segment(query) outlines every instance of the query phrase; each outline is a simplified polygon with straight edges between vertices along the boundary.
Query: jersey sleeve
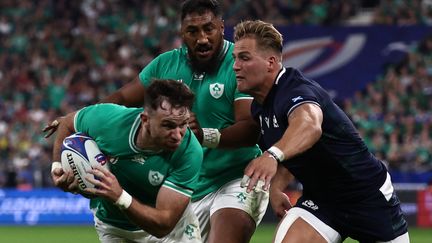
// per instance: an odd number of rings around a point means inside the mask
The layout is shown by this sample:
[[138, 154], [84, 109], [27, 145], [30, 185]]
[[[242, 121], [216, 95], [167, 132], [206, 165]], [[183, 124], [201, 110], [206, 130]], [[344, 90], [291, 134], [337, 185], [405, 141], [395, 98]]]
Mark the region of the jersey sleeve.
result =
[[319, 106], [320, 106], [319, 100], [317, 96], [313, 93], [313, 91], [304, 85], [302, 85], [293, 90], [288, 94], [290, 95], [279, 95], [281, 102], [277, 102], [276, 106], [280, 105], [282, 110], [288, 116], [299, 106], [306, 103], [313, 103]]
[[157, 71], [161, 56], [159, 56], [154, 59], [147, 65], [143, 68], [139, 74], [139, 78], [141, 82], [141, 83], [144, 87], [148, 87], [153, 78], [157, 77]]
[[105, 103], [107, 104], [101, 104], [91, 105], [83, 108], [76, 113], [74, 119], [74, 128], [76, 132], [82, 132], [86, 134], [95, 138], [97, 136], [104, 133], [108, 129], [110, 129], [110, 124], [106, 121], [110, 121], [118, 119], [117, 114], [118, 110], [125, 107], [119, 105], [111, 104]]
[[200, 170], [202, 163], [203, 155], [202, 148], [198, 141], [192, 132], [188, 129], [184, 139], [180, 147], [177, 149], [172, 158], [175, 164], [174, 168], [164, 182], [162, 186], [167, 187], [188, 197], [191, 197], [197, 183]]

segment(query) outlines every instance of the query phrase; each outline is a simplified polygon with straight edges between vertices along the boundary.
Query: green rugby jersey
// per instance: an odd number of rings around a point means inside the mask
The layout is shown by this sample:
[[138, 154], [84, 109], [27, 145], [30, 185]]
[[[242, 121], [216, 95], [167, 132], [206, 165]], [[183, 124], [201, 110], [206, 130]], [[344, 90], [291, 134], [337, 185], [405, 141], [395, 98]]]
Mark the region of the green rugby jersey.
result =
[[[110, 171], [114, 174], [121, 185], [126, 191], [141, 202], [151, 206], [155, 205], [157, 194], [161, 186], [166, 187], [190, 197], [195, 189], [202, 162], [202, 152], [200, 144], [192, 132], [188, 129], [179, 147], [173, 152], [155, 152], [142, 150], [135, 145], [135, 138], [141, 123], [140, 114], [144, 108], [127, 108], [123, 106], [112, 104], [98, 104], [83, 108], [76, 114], [74, 119], [75, 131], [85, 133], [94, 139], [103, 153], [109, 158]], [[120, 209], [108, 200], [98, 198], [91, 201], [91, 205], [97, 209], [96, 216], [105, 223], [128, 230], [137, 230], [138, 227], [131, 223]]]
[[[232, 57], [233, 43], [224, 40], [222, 52], [219, 55], [219, 63], [214, 63], [220, 67], [212, 74], [202, 73], [195, 73], [188, 60], [187, 51], [186, 46], [161, 54], [150, 63], [140, 72], [139, 77], [143, 85], [147, 87], [153, 79], [169, 79], [180, 80], [191, 88], [196, 95], [196, 99], [192, 110], [196, 115], [202, 128], [215, 128], [222, 129], [231, 125], [235, 122], [234, 113], [234, 101], [238, 99], [251, 99], [251, 97], [238, 91], [233, 65], [234, 61]], [[215, 149], [203, 148], [204, 155], [203, 164], [200, 174], [198, 185], [192, 197], [193, 201], [198, 200], [208, 194], [216, 190], [231, 180], [242, 177], [244, 169], [250, 160], [262, 154], [257, 146], [235, 149]]]

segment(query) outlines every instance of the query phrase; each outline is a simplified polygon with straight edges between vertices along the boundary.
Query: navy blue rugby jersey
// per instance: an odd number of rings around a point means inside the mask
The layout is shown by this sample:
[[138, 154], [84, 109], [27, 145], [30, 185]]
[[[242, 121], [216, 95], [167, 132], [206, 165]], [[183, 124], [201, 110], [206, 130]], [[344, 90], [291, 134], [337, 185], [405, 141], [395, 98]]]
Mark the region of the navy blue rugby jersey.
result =
[[332, 100], [328, 93], [317, 83], [304, 77], [298, 70], [291, 68], [283, 68], [277, 78], [271, 90], [262, 105], [254, 101], [251, 108], [253, 117], [261, 126], [261, 143], [262, 149], [267, 149], [281, 139], [288, 125], [288, 117], [295, 108], [304, 103], [313, 103], [319, 105], [323, 113], [322, 135], [318, 142], [311, 148], [303, 153], [291, 159], [284, 161], [283, 165], [303, 184], [303, 194], [321, 202], [340, 200], [344, 202], [356, 202], [373, 192], [377, 192], [386, 179], [386, 169], [382, 162], [371, 154], [349, 118]]

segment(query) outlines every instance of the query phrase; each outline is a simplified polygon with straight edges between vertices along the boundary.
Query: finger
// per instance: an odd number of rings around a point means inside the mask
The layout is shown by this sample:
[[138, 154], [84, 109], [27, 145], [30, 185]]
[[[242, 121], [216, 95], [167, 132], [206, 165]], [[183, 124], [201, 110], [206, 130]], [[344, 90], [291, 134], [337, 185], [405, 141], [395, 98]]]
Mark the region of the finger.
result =
[[249, 182], [248, 187], [247, 185], [247, 190], [246, 190], [248, 193], [253, 190], [256, 186], [258, 179], [259, 178], [253, 177], [252, 177]]
[[53, 134], [56, 130], [59, 124], [59, 122], [56, 118], [55, 120], [51, 122], [51, 124], [46, 126], [42, 131], [45, 132], [49, 132], [43, 137], [47, 138]]
[[66, 173], [62, 168], [55, 168], [52, 172], [52, 174], [59, 177], [60, 176]]
[[45, 136], [44, 134], [44, 138], [47, 138], [51, 136], [55, 131], [54, 127], [53, 129], [52, 127], [51, 129]]
[[261, 188], [265, 191], [268, 191], [270, 187], [271, 179], [267, 177], [267, 180], [266, 178], [265, 183], [263, 187]]
[[46, 125], [42, 130], [42, 132], [46, 132], [46, 131], [50, 130], [51, 126], [50, 125]]
[[260, 179], [259, 179], [256, 186], [254, 187], [254, 191], [256, 192], [267, 191], [263, 189], [265, 188], [264, 187], [265, 181]]
[[86, 175], [85, 178], [85, 179], [96, 187], [101, 187], [103, 183], [99, 180], [95, 179], [94, 177], [90, 175]]
[[79, 190], [78, 186], [78, 182], [77, 180], [73, 180], [72, 183], [69, 184], [68, 189], [69, 191], [74, 192], [78, 192]]
[[62, 175], [58, 177], [55, 183], [57, 186], [63, 186], [67, 180], [67, 174], [62, 174]]
[[98, 189], [96, 188], [84, 188], [86, 189], [82, 190], [84, 192], [91, 195], [98, 195]]
[[102, 175], [107, 176], [107, 177], [111, 175], [111, 172], [106, 168], [105, 168], [98, 164], [99, 165], [94, 166], [93, 169], [95, 169], [102, 173]]
[[241, 188], [247, 187], [249, 183], [250, 179], [250, 177], [246, 175], [244, 175], [242, 179], [240, 184]]

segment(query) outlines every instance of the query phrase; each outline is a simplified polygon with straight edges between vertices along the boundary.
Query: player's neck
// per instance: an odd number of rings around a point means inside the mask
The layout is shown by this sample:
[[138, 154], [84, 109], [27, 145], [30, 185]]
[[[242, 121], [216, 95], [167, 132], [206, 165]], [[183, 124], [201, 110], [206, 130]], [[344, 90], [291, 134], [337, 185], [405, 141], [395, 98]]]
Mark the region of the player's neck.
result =
[[137, 147], [143, 150], [146, 150], [159, 151], [160, 149], [161, 148], [157, 148], [152, 141], [151, 137], [148, 130], [141, 124], [137, 131], [135, 139], [135, 143]]

